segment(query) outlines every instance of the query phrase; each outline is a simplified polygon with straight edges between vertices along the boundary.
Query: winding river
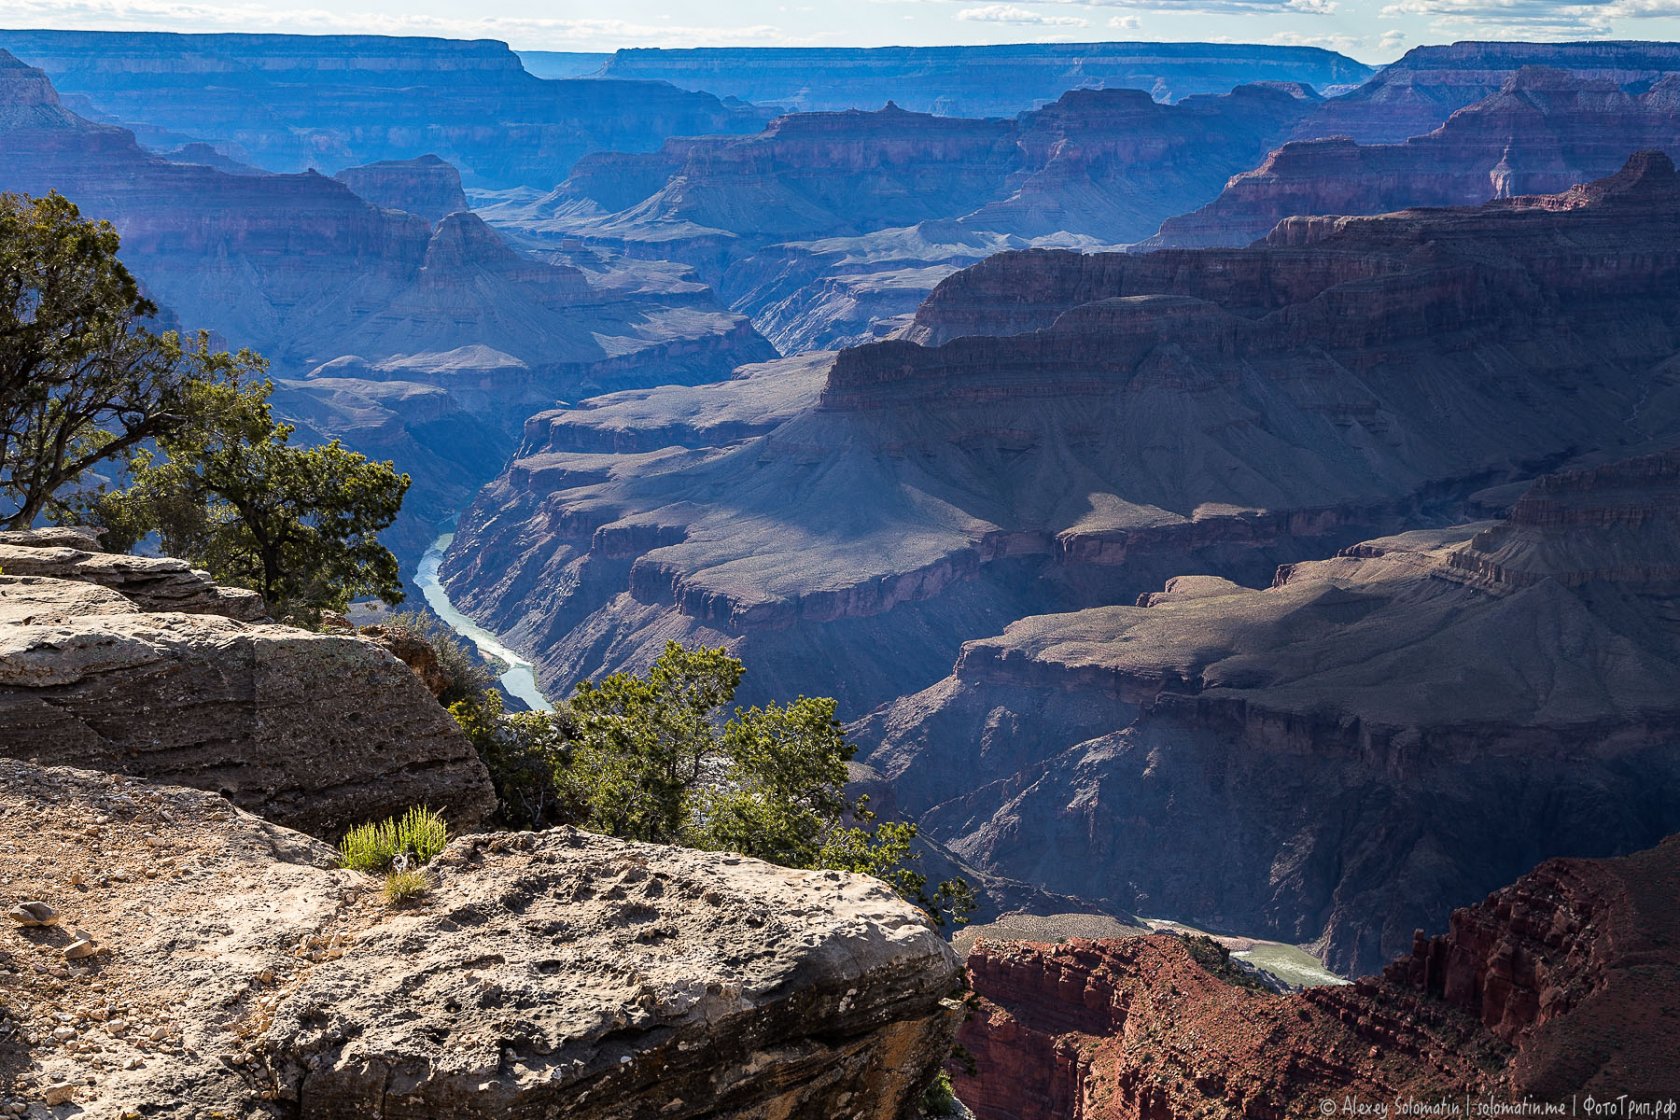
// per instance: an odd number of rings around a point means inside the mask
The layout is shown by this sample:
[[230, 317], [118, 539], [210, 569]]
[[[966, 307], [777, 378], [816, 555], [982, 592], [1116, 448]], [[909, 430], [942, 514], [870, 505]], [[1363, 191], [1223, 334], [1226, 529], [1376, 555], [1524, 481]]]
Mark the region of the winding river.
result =
[[452, 630], [475, 646], [480, 653], [508, 665], [508, 670], [499, 678], [506, 692], [537, 711], [550, 711], [553, 707], [539, 688], [532, 663], [501, 643], [496, 636], [456, 609], [450, 601], [439, 579], [440, 563], [453, 538], [453, 532], [445, 532], [434, 540], [421, 559], [415, 579], [428, 605]]

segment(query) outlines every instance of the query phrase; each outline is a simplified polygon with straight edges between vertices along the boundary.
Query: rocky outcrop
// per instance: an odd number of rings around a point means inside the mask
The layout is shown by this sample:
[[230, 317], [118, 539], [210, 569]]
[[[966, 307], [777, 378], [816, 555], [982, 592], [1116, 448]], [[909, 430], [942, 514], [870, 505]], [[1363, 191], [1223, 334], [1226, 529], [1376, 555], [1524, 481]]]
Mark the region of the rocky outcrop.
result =
[[618, 50], [598, 71], [601, 78], [668, 81], [679, 87], [807, 112], [874, 109], [891, 99], [916, 112], [973, 117], [1008, 117], [1053, 101], [1070, 89], [1131, 89], [1147, 91], [1159, 101], [1175, 102], [1197, 94], [1222, 94], [1241, 84], [1270, 81], [1300, 83], [1320, 90], [1359, 83], [1371, 75], [1371, 68], [1331, 51], [1313, 48], [1195, 43], [1121, 43], [859, 48], [638, 48]]
[[[832, 872], [795, 872], [740, 858], [616, 841], [567, 830], [459, 838], [425, 870], [431, 888], [416, 905], [395, 911], [381, 903], [375, 880], [335, 868], [332, 849], [234, 809], [212, 794], [0, 759], [0, 851], [6, 854], [6, 900], [42, 901], [58, 913], [57, 926], [0, 931], [0, 972], [7, 996], [0, 1022], [0, 1098], [28, 1103], [30, 1118], [52, 1116], [43, 1100], [70, 1102], [90, 1116], [195, 1111], [252, 1117], [423, 1117], [440, 1120], [561, 1114], [583, 1120], [848, 1116], [909, 1120], [955, 1029], [955, 957], [918, 913], [875, 879]], [[93, 954], [70, 962], [62, 950], [74, 937], [93, 946]]]
[[1281, 995], [1236, 984], [1210, 971], [1180, 936], [1158, 934], [1118, 940], [1071, 940], [1056, 944], [981, 941], [967, 959], [976, 1004], [958, 1038], [974, 1059], [974, 1073], [953, 1069], [959, 1096], [980, 1120], [1144, 1120], [1209, 1112], [1243, 1116], [1302, 1117], [1317, 1115], [1326, 1098], [1387, 1105], [1484, 1094], [1499, 1083], [1488, 1071], [1509, 1053], [1494, 1037], [1478, 1036], [1473, 1020], [1433, 1001], [1367, 984]]
[[442, 811], [457, 828], [472, 828], [495, 808], [487, 773], [460, 730], [403, 662], [367, 640], [239, 619], [260, 617], [260, 603], [248, 594], [225, 591], [178, 561], [102, 554], [64, 546], [61, 532], [30, 543], [0, 543], [0, 754], [48, 765], [72, 765], [222, 792], [235, 803], [285, 825], [333, 839], [350, 826], [425, 803]]
[[1419, 941], [1415, 954], [1354, 985], [1279, 996], [1233, 985], [1212, 972], [1186, 941], [1168, 935], [1055, 944], [980, 942], [968, 958], [969, 979], [978, 1001], [959, 1038], [975, 1059], [974, 1070], [955, 1069], [960, 1095], [981, 1120], [1126, 1120], [1214, 1111], [1243, 1115], [1306, 1116], [1348, 1100], [1372, 1109], [1464, 1101], [1572, 1104], [1591, 1094], [1648, 1102], [1671, 1094], [1680, 1051], [1663, 1021], [1678, 1010], [1672, 892], [1680, 881], [1680, 840], [1616, 860], [1552, 860], [1475, 906], [1454, 913], [1449, 934]]
[[0, 34], [0, 47], [48, 73], [59, 86], [106, 120], [134, 127], [151, 147], [175, 147], [185, 139], [210, 142], [230, 156], [277, 172], [338, 168], [435, 154], [461, 170], [469, 185], [497, 188], [522, 185], [546, 190], [564, 178], [572, 162], [589, 151], [655, 149], [667, 136], [757, 132], [768, 114], [659, 82], [543, 81], [526, 72], [506, 44], [492, 40], [344, 35], [194, 35], [122, 32], [8, 31]]
[[434, 223], [451, 214], [468, 209], [468, 202], [463, 190], [459, 173], [455, 168], [435, 155], [428, 154], [413, 159], [383, 161], [342, 170], [334, 176], [360, 197], [377, 206], [406, 211]]
[[1639, 93], [1626, 93], [1614, 81], [1588, 79], [1557, 69], [1525, 68], [1514, 73], [1497, 92], [1458, 111], [1436, 130], [1394, 145], [1360, 145], [1344, 137], [1292, 142], [1273, 152], [1257, 169], [1234, 176], [1218, 198], [1200, 209], [1168, 220], [1146, 247], [1242, 246], [1264, 235], [1281, 220], [1296, 215], [1381, 213], [1413, 207], [1474, 205], [1491, 199], [1559, 191], [1614, 173], [1634, 151], [1680, 146], [1680, 73], [1669, 74]]

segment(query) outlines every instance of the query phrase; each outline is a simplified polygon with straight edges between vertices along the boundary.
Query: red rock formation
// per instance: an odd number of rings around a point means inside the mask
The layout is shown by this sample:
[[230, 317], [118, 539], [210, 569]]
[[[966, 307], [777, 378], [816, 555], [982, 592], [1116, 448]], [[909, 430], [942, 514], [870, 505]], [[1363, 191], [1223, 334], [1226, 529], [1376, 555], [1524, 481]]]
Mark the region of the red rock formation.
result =
[[1551, 860], [1484, 902], [1454, 913], [1447, 935], [1419, 939], [1413, 955], [1354, 985], [1280, 996], [1235, 986], [1198, 964], [1185, 942], [1171, 935], [1057, 944], [980, 942], [967, 961], [976, 1004], [958, 1039], [976, 1060], [973, 1074], [954, 1067], [960, 1096], [982, 1120], [1151, 1120], [1216, 1111], [1251, 1117], [1307, 1116], [1330, 1098], [1336, 1116], [1349, 1098], [1373, 1106], [1442, 1100], [1571, 1101], [1580, 1094], [1666, 1097], [1680, 1087], [1680, 1035], [1671, 1024], [1680, 1011], [1680, 912], [1672, 903], [1680, 883], [1680, 836], [1652, 849], [1615, 860]]

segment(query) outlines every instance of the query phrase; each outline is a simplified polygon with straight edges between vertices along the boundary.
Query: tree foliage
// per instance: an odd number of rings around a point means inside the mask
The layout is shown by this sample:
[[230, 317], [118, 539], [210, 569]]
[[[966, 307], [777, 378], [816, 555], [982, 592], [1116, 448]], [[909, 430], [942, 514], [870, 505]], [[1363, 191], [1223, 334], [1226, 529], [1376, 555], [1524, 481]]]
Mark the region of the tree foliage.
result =
[[157, 312], [117, 256], [119, 237], [110, 223], [83, 219], [74, 204], [55, 193], [39, 198], [0, 194], [0, 501], [0, 528], [27, 527], [52, 508], [61, 491], [98, 465], [115, 460], [179, 422], [182, 389], [201, 375], [201, 353], [185, 349], [174, 334], [155, 334], [142, 325]]
[[582, 684], [557, 712], [504, 715], [495, 693], [451, 709], [487, 763], [500, 795], [505, 823], [529, 827], [566, 823], [629, 839], [735, 852], [791, 867], [853, 871], [877, 876], [929, 912], [936, 922], [963, 922], [975, 903], [966, 882], [954, 878], [929, 891], [926, 877], [916, 867], [914, 823], [877, 820], [864, 800], [846, 796], [847, 763], [854, 753], [837, 720], [834, 699], [806, 697], [725, 713], [745, 671], [724, 649], [686, 649], [673, 641], [644, 675], [620, 673]]
[[257, 590], [275, 615], [309, 621], [325, 609], [343, 609], [351, 598], [371, 595], [393, 603], [403, 598], [397, 560], [377, 537], [396, 517], [410, 480], [389, 462], [374, 462], [334, 441], [317, 447], [292, 445], [293, 426], [275, 421], [268, 400], [273, 384], [261, 378], [264, 362], [252, 353], [211, 354], [201, 338], [198, 362], [214, 376], [190, 381], [183, 390], [180, 422], [156, 438], [155, 449], [139, 449], [128, 466], [133, 484], [124, 491], [103, 495], [94, 507], [94, 519], [107, 527], [106, 543], [127, 546], [155, 531], [163, 551], [202, 566], [221, 582]]

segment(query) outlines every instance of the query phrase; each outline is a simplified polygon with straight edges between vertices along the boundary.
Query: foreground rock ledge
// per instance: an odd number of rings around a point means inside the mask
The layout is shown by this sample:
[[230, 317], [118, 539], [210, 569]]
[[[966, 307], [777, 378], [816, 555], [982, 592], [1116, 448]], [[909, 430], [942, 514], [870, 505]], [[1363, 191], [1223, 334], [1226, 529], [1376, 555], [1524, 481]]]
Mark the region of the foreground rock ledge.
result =
[[[0, 932], [0, 1099], [26, 1099], [40, 1118], [47, 1087], [68, 1085], [85, 1115], [335, 1118], [804, 1118], [890, 1120], [911, 1116], [954, 1031], [955, 956], [918, 913], [873, 879], [837, 873], [795, 872], [736, 857], [623, 842], [573, 831], [478, 835], [457, 841], [431, 865], [432, 894], [412, 910], [387, 910], [372, 880], [334, 867], [328, 847], [239, 811], [214, 795], [109, 775], [0, 760], [0, 901], [42, 900], [64, 915], [61, 927]], [[65, 962], [61, 948], [85, 934], [100, 950], [85, 961]]]

